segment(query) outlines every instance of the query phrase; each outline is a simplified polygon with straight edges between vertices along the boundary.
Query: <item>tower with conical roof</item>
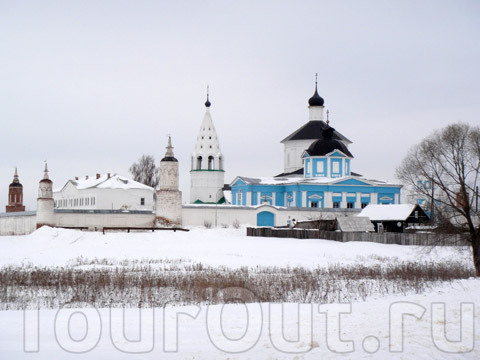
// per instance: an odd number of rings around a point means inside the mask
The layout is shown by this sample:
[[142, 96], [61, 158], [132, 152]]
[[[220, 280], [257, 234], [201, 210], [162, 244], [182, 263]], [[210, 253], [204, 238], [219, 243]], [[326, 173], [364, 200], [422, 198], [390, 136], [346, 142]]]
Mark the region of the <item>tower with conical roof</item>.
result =
[[53, 183], [49, 178], [48, 173], [48, 168], [47, 163], [45, 163], [44, 174], [43, 179], [40, 180], [39, 185], [38, 195], [37, 202], [37, 210], [36, 217], [37, 229], [44, 225], [50, 226], [54, 226], [54, 204], [53, 193], [52, 189]]
[[13, 212], [21, 212], [25, 211], [25, 207], [23, 204], [23, 185], [19, 181], [18, 172], [16, 167], [15, 170], [13, 181], [9, 186], [8, 204], [6, 207], [6, 213]]
[[166, 154], [160, 162], [160, 176], [159, 189], [156, 194], [156, 223], [161, 226], [177, 226], [182, 224], [182, 194], [179, 190], [179, 181], [178, 160], [174, 157], [173, 148], [170, 135], [169, 135]]
[[224, 159], [220, 147], [219, 141], [210, 112], [211, 103], [209, 99], [209, 94], [207, 89], [207, 100], [205, 103], [206, 111], [198, 135], [194, 151], [191, 158], [191, 169], [190, 174], [191, 178], [190, 199], [190, 203], [222, 203], [225, 201], [222, 190], [224, 185]]

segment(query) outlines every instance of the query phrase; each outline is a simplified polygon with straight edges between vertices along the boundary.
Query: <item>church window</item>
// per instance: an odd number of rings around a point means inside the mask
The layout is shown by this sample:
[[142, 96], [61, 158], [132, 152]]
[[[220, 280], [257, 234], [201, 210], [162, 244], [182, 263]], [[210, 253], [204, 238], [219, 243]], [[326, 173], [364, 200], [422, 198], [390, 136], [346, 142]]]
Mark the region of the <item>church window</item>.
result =
[[361, 203], [361, 207], [362, 209], [366, 207], [368, 204], [366, 203]]
[[339, 173], [340, 171], [339, 163], [337, 162], [333, 162], [332, 167], [333, 165], [333, 172], [335, 173]]
[[349, 209], [354, 208], [354, 203], [352, 202], [348, 202], [347, 204], [347, 208], [351, 208]]
[[211, 144], [210, 146], [210, 150], [212, 148]]
[[209, 140], [210, 139], [213, 137], [209, 136]]
[[318, 161], [316, 164], [317, 169], [317, 173], [324, 173], [324, 162], [322, 161]]
[[219, 169], [222, 170], [223, 170], [223, 158], [221, 157], [219, 157]]
[[243, 195], [242, 190], [239, 190], [238, 195], [238, 205], [243, 205]]
[[204, 139], [204, 136], [202, 136], [202, 139]]
[[197, 158], [197, 170], [200, 170], [201, 168], [202, 161], [202, 157], [200, 156], [198, 157]]
[[214, 164], [214, 160], [213, 156], [209, 156], [208, 159], [208, 170], [213, 170]]
[[145, 204], [145, 198], [142, 197], [140, 200], [140, 205], [144, 206]]
[[338, 202], [333, 202], [333, 208], [340, 208], [340, 203]]
[[314, 208], [318, 208], [318, 202], [313, 201], [312, 203], [311, 201], [311, 207]]

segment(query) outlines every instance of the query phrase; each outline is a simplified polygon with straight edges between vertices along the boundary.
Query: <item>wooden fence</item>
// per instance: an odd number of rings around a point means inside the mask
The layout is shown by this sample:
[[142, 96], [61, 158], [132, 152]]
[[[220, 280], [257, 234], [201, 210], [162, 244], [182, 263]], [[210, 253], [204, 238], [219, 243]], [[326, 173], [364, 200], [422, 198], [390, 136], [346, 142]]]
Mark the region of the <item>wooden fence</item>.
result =
[[347, 232], [325, 231], [313, 229], [279, 229], [267, 227], [247, 227], [247, 236], [266, 237], [291, 238], [304, 239], [321, 239], [332, 240], [340, 242], [356, 241], [367, 242], [372, 242], [386, 244], [411, 245], [430, 246], [436, 245], [445, 246], [461, 246], [468, 245], [466, 240], [468, 236], [463, 234], [440, 234], [418, 233], [395, 233], [387, 232], [383, 233], [367, 232]]

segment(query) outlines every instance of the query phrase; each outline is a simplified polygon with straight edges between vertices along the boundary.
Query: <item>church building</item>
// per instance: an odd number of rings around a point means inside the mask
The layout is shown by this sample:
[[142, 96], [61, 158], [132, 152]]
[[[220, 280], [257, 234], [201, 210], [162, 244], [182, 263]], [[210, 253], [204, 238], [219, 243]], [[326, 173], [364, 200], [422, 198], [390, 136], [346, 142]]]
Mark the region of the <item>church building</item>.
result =
[[284, 145], [284, 171], [279, 175], [269, 178], [254, 178], [238, 176], [231, 184], [232, 190], [232, 205], [251, 206], [266, 204], [274, 206], [304, 208], [347, 209], [360, 209], [365, 207], [369, 204], [400, 204], [400, 190], [402, 186], [381, 181], [367, 179], [352, 171], [353, 154], [349, 150], [350, 140], [330, 126], [327, 112], [327, 118], [324, 122], [324, 99], [318, 94], [316, 81], [314, 94], [309, 100], [309, 121], [303, 126], [281, 141]]

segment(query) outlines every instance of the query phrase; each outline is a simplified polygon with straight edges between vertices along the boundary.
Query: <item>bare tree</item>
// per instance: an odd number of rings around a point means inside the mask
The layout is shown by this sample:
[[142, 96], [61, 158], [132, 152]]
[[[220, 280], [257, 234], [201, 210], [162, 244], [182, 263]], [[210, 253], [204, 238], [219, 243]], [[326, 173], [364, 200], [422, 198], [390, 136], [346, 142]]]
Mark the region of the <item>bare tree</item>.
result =
[[[476, 270], [476, 275], [480, 277], [480, 233], [478, 203], [478, 187], [480, 171], [480, 128], [463, 123], [455, 123], [435, 132], [410, 149], [408, 154], [396, 171], [397, 177], [406, 184], [414, 187], [417, 193], [422, 195], [432, 207], [436, 222], [444, 228], [449, 227], [468, 233], [468, 240], [472, 247], [474, 265]], [[418, 186], [423, 181], [431, 182], [431, 187]]]
[[154, 157], [151, 155], [145, 155], [144, 153], [138, 161], [133, 163], [129, 169], [132, 175], [134, 180], [144, 184], [151, 187], [156, 188], [159, 182], [160, 178], [160, 171], [159, 167], [156, 167]]

